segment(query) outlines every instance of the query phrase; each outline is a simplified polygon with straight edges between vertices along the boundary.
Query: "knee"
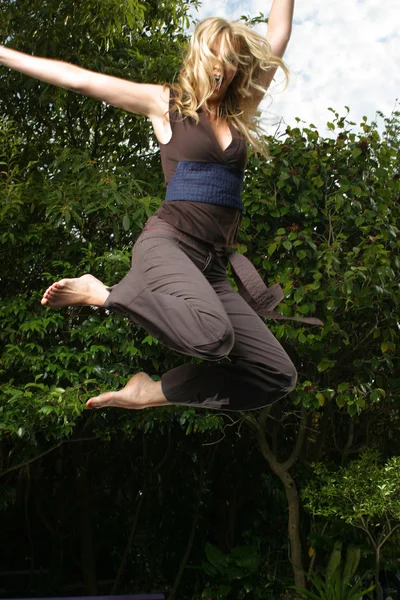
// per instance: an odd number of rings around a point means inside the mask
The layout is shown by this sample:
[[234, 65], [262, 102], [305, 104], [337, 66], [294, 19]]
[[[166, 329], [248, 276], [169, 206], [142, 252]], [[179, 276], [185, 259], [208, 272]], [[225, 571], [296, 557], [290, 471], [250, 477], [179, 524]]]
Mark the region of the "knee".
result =
[[283, 387], [284, 395], [286, 395], [295, 389], [297, 382], [298, 375], [295, 366], [289, 359], [282, 373], [283, 383]]
[[265, 388], [268, 398], [268, 404], [280, 400], [295, 389], [297, 382], [297, 372], [295, 366], [287, 355], [284, 361], [281, 360], [273, 369], [269, 364], [264, 364], [261, 368], [261, 376], [264, 382]]

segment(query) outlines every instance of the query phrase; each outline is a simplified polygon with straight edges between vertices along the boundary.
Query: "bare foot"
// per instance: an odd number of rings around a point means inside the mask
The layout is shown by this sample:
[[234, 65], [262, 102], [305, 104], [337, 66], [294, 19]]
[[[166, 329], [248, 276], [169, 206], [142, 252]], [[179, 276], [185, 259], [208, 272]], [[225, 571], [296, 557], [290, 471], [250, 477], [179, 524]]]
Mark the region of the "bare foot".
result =
[[68, 306], [81, 305], [103, 306], [103, 305], [109, 294], [108, 290], [101, 281], [89, 274], [77, 278], [69, 279], [63, 279], [52, 284], [45, 292], [40, 303], [55, 309]]
[[115, 407], [130, 409], [141, 409], [149, 407], [169, 405], [162, 391], [160, 381], [154, 381], [145, 373], [138, 373], [129, 380], [125, 387], [116, 392], [107, 392], [95, 397], [89, 399], [86, 404], [90, 408]]

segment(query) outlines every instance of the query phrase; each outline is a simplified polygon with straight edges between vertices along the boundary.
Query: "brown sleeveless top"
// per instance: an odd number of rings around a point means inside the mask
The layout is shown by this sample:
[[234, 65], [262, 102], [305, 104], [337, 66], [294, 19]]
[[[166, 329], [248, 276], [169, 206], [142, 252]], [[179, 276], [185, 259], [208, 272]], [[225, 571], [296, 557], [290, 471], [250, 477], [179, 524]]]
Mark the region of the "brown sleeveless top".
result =
[[[170, 120], [172, 132], [172, 137], [168, 144], [160, 144], [161, 160], [167, 186], [171, 179], [179, 162], [186, 161], [221, 164], [244, 171], [247, 160], [247, 149], [245, 141], [231, 124], [232, 141], [226, 149], [222, 150], [217, 140], [210, 124], [204, 112], [200, 109], [198, 125], [192, 118], [181, 116], [178, 111], [170, 111]], [[219, 246], [232, 246], [236, 241], [237, 233], [240, 222], [241, 214], [238, 210], [231, 208], [208, 203], [179, 200], [180, 201], [164, 202], [155, 214], [181, 231], [208, 243]], [[171, 96], [171, 107], [174, 100]]]

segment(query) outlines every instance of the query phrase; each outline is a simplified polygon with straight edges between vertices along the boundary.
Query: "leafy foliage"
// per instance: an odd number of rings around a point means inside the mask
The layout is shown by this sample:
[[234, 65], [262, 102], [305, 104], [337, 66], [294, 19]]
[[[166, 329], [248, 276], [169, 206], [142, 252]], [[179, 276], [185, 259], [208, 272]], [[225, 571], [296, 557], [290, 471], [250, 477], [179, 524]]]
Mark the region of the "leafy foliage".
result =
[[256, 589], [256, 583], [253, 576], [257, 573], [259, 567], [260, 561], [259, 553], [255, 547], [236, 547], [227, 555], [221, 552], [218, 548], [207, 542], [205, 549], [207, 560], [202, 562], [202, 567], [205, 573], [211, 580], [215, 580], [215, 583], [206, 587], [203, 592], [202, 597], [206, 598], [210, 597], [216, 600], [224, 600], [230, 593], [234, 593], [237, 598], [244, 598], [250, 592]]
[[355, 460], [337, 470], [329, 468], [324, 464], [315, 465], [314, 472], [314, 479], [303, 488], [302, 495], [305, 506], [315, 514], [327, 517], [337, 517], [352, 526], [358, 528], [364, 532], [375, 553], [375, 579], [378, 597], [382, 599], [382, 591], [380, 586], [379, 577], [381, 558], [381, 551], [383, 547], [400, 526], [400, 456], [392, 457], [382, 464], [379, 455], [375, 450], [366, 448], [363, 452], [359, 460]]
[[373, 587], [364, 590], [361, 580], [352, 581], [357, 569], [360, 558], [360, 549], [348, 546], [345, 563], [342, 567], [341, 560], [342, 545], [340, 542], [335, 545], [328, 563], [324, 577], [313, 573], [308, 576], [312, 584], [312, 590], [296, 589], [298, 597], [307, 600], [357, 600], [372, 591]]
[[[35, 440], [35, 431], [57, 439], [72, 432], [72, 424], [82, 413], [85, 399], [102, 383], [115, 388], [123, 381], [147, 348], [150, 371], [159, 371], [160, 364], [174, 361], [160, 356], [160, 349], [149, 336], [139, 334], [140, 345], [130, 341], [119, 317], [108, 321], [95, 310], [70, 310], [60, 315], [39, 306], [41, 292], [54, 280], [88, 271], [113, 284], [129, 269], [131, 245], [147, 219], [159, 205], [163, 190], [161, 175], [155, 175], [153, 167], [157, 157], [147, 123], [133, 115], [128, 116], [117, 110], [3, 69], [0, 73], [2, 91], [0, 111], [8, 116], [0, 123], [1, 201], [0, 223], [3, 301], [0, 310], [3, 327], [1, 336], [3, 347], [1, 386], [3, 401], [2, 435]], [[131, 1], [124, 3], [110, 1], [101, 5], [88, 0], [79, 4], [5, 1], [1, 7], [2, 23], [6, 23], [8, 43], [28, 52], [63, 59], [118, 76], [157, 81], [173, 77], [185, 38], [183, 30], [187, 23], [189, 3], [173, 1], [163, 3]]]
[[[54, 280], [90, 272], [110, 285], [120, 280], [129, 268], [131, 247], [148, 217], [157, 209], [164, 194], [158, 151], [148, 121], [0, 68], [0, 246], [1, 282], [0, 451], [2, 530], [6, 532], [5, 569], [19, 571], [29, 563], [29, 573], [39, 573], [26, 585], [19, 580], [8, 586], [19, 596], [68, 594], [71, 581], [80, 581], [87, 595], [116, 585], [119, 591], [179, 588], [179, 598], [195, 598], [205, 591], [277, 595], [291, 585], [285, 494], [268, 469], [243, 418], [173, 407], [141, 412], [86, 411], [84, 401], [95, 392], [121, 387], [132, 373], [142, 369], [157, 377], [183, 360], [122, 318], [90, 308], [73, 308], [55, 312], [40, 306], [41, 293]], [[268, 138], [271, 160], [250, 156], [244, 195], [245, 211], [239, 244], [270, 283], [281, 282], [286, 297], [279, 310], [286, 314], [317, 315], [325, 321], [324, 330], [307, 329], [298, 324], [269, 324], [290, 354], [299, 370], [299, 385], [290, 398], [272, 407], [264, 429], [274, 456], [285, 461], [296, 441], [301, 406], [312, 418], [293, 474], [299, 486], [309, 478], [309, 461], [326, 459], [345, 464], [349, 453], [375, 441], [385, 457], [400, 454], [398, 311], [399, 307], [399, 112], [383, 118], [383, 127], [363, 120], [357, 133], [348, 117], [332, 112], [329, 137], [320, 134], [313, 125], [289, 128], [280, 138]], [[172, 81], [178, 69], [191, 2], [184, 0], [73, 3], [32, 0], [3, 0], [0, 4], [0, 32], [7, 44], [21, 50], [68, 61], [90, 69], [139, 81]], [[368, 517], [371, 535], [385, 533], [379, 509], [395, 503], [397, 479], [371, 461], [371, 478], [388, 483], [352, 516]], [[325, 473], [331, 489], [345, 485], [341, 471]], [[368, 480], [354, 464], [348, 479], [359, 477], [368, 492]], [[204, 546], [208, 549], [203, 571], [190, 569], [204, 558]], [[349, 516], [338, 496], [328, 501]], [[114, 584], [101, 583], [99, 573]], [[303, 513], [304, 535], [309, 524]], [[388, 517], [396, 525], [394, 508]]]
[[[348, 118], [333, 112], [334, 120], [329, 125], [335, 137], [322, 138], [313, 125], [303, 128], [288, 128], [284, 142], [270, 141], [271, 161], [267, 163], [252, 156], [245, 194], [246, 215], [242, 230], [241, 241], [260, 269], [268, 273], [269, 281], [282, 283], [286, 300], [281, 310], [286, 314], [319, 315], [326, 323], [321, 332], [284, 324], [274, 328], [276, 335], [294, 346], [300, 375], [300, 384], [297, 389], [297, 400], [318, 407], [334, 399], [338, 407], [345, 407], [352, 417], [364, 409], [384, 400], [392, 404], [399, 394], [399, 382], [396, 374], [399, 368], [398, 327], [399, 302], [400, 192], [398, 143], [388, 136], [381, 138], [376, 124], [369, 124], [364, 120], [359, 134], [353, 132]], [[391, 118], [392, 128], [399, 122], [399, 113], [395, 112]]]
[[347, 466], [332, 469], [322, 462], [314, 466], [314, 478], [308, 485], [303, 488], [302, 495], [305, 506], [315, 514], [338, 517], [347, 523], [360, 528], [369, 535], [373, 535], [374, 530], [378, 530], [380, 539], [384, 540], [392, 531], [400, 520], [400, 457], [392, 457], [382, 464], [378, 453], [371, 449], [365, 449], [359, 460], [353, 460]]

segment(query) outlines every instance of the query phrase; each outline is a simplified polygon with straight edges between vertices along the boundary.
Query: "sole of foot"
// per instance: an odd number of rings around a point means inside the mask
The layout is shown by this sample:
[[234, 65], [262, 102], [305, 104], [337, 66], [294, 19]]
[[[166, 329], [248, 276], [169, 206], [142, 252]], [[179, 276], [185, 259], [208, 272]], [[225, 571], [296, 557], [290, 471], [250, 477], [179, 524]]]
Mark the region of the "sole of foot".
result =
[[90, 274], [86, 274], [78, 278], [68, 279], [63, 279], [52, 284], [45, 292], [42, 297], [41, 304], [55, 309], [70, 306], [102, 306], [110, 293], [102, 282]]
[[86, 404], [90, 408], [116, 407], [134, 410], [158, 406], [164, 406], [169, 404], [162, 392], [161, 386], [161, 382], [153, 381], [151, 377], [145, 373], [138, 373], [129, 380], [125, 387], [118, 391], [114, 392], [106, 392], [89, 399]]

